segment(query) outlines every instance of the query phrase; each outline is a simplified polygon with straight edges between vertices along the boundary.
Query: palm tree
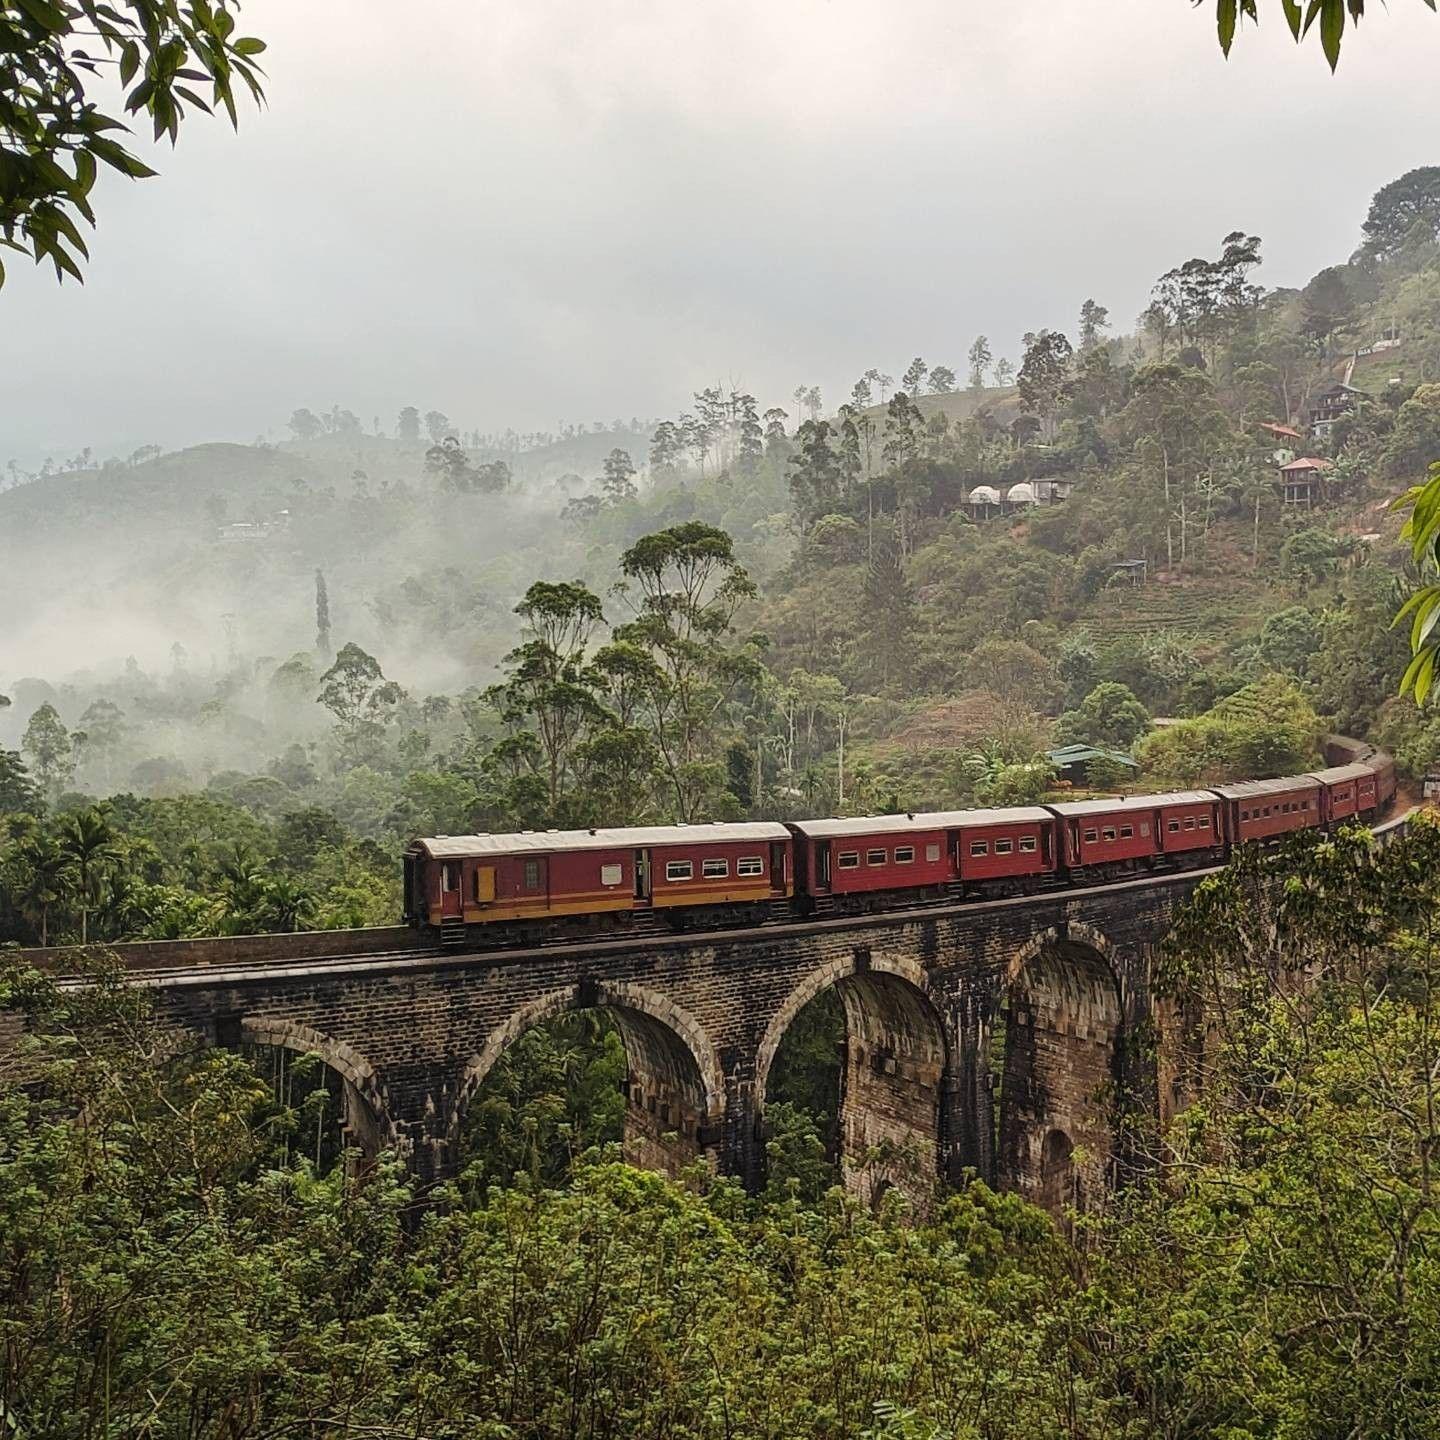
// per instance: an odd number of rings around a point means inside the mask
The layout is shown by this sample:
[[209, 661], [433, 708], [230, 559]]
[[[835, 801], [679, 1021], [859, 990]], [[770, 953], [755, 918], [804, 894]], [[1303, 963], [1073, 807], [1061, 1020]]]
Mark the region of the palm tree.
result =
[[311, 891], [290, 877], [279, 874], [264, 885], [264, 906], [271, 924], [282, 933], [294, 933], [311, 917], [314, 902]]
[[31, 920], [39, 920], [41, 946], [48, 946], [48, 920], [51, 907], [63, 899], [69, 891], [72, 878], [70, 857], [52, 837], [38, 832], [29, 836], [18, 845], [16, 851], [22, 867], [18, 899], [22, 912]]
[[116, 858], [115, 835], [106, 810], [97, 806], [67, 816], [60, 826], [59, 847], [73, 863], [78, 879], [78, 893], [82, 927], [81, 944], [88, 944], [88, 922], [90, 909], [95, 900], [96, 883], [108, 862]]

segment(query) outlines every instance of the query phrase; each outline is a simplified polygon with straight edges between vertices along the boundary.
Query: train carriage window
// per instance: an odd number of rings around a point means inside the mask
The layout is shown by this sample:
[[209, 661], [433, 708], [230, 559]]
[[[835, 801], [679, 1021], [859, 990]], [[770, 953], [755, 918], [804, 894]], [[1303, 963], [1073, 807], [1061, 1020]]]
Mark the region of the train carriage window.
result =
[[702, 863], [702, 878], [727, 878], [729, 874], [729, 862], [725, 859], [704, 859]]
[[1207, 815], [1203, 815], [1198, 818], [1197, 825], [1198, 829], [1207, 831], [1210, 827], [1210, 817]]
[[1098, 831], [1094, 829], [1088, 829], [1084, 831], [1083, 837], [1084, 843], [1091, 844], [1095, 843], [1098, 839]]
[[751, 877], [763, 875], [764, 871], [764, 861], [762, 857], [739, 857], [736, 864], [736, 874], [740, 877]]
[[601, 884], [608, 887], [622, 884], [624, 876], [623, 865], [618, 863], [602, 864], [600, 872], [600, 878]]
[[441, 886], [442, 892], [451, 893], [460, 887], [460, 865], [455, 862], [444, 862], [441, 866]]
[[1020, 852], [1025, 853], [1034, 853], [1037, 849], [1037, 839], [1033, 836], [1025, 836], [1020, 838], [1018, 843]]
[[1133, 827], [1128, 825], [1120, 827], [1119, 835], [1121, 839], [1133, 839]]
[[686, 860], [672, 860], [666, 862], [666, 881], [687, 881], [693, 878], [693, 862]]
[[994, 849], [996, 854], [1010, 854], [1013, 849], [1013, 842], [1009, 839], [996, 839]]
[[1167, 823], [1167, 829], [1169, 833], [1179, 833], [1181, 826], [1179, 819], [1170, 819]]
[[860, 862], [858, 851], [840, 852], [837, 858], [837, 864], [839, 869], [851, 869], [858, 868]]
[[884, 848], [868, 850], [866, 854], [866, 863], [870, 866], [882, 866], [886, 863], [887, 853]]
[[894, 860], [896, 864], [910, 864], [914, 862], [915, 855], [914, 846], [897, 846], [894, 852]]
[[1116, 831], [1114, 827], [1104, 827], [1102, 833], [1104, 841], [1108, 843], [1116, 840]]
[[1194, 831], [1196, 827], [1196, 821], [1194, 816], [1189, 816], [1184, 818], [1184, 829], [1187, 831]]
[[972, 841], [970, 844], [970, 855], [973, 857], [980, 857], [988, 855], [989, 851], [989, 845], [987, 841]]
[[538, 860], [525, 860], [524, 865], [524, 889], [529, 890], [537, 890], [540, 885], [540, 864]]
[[927, 862], [938, 862], [940, 858], [941, 848], [939, 843], [927, 843], [925, 855]]

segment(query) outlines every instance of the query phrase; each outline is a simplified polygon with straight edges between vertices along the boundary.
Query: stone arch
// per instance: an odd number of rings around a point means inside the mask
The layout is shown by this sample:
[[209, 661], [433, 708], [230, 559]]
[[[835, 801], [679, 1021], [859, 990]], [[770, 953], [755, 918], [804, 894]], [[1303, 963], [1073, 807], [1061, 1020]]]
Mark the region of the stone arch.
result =
[[630, 1163], [674, 1174], [717, 1144], [725, 1106], [724, 1074], [713, 1046], [700, 1024], [684, 1009], [645, 986], [619, 981], [572, 985], [549, 991], [521, 1007], [493, 1030], [465, 1068], [450, 1128], [450, 1144], [457, 1147], [464, 1115], [473, 1096], [507, 1048], [526, 1031], [573, 1009], [605, 1009], [614, 1019], [625, 1047], [628, 1065], [623, 1149]]
[[835, 988], [845, 1009], [846, 1037], [839, 1102], [840, 1167], [843, 1184], [873, 1205], [889, 1188], [898, 1188], [920, 1210], [929, 1208], [940, 1173], [942, 1104], [950, 1062], [944, 1023], [929, 995], [923, 966], [903, 958], [873, 960], [860, 952], [830, 961], [805, 976], [788, 994], [767, 1025], [756, 1052], [756, 1107], [762, 1120], [771, 1069], [784, 1034], [805, 1006], [829, 989]]
[[1007, 1009], [999, 1114], [998, 1167], [999, 1182], [1056, 1212], [1070, 1206], [1085, 1209], [1101, 1204], [1112, 1180], [1115, 1139], [1108, 1107], [1117, 1082], [1125, 1000], [1110, 941], [1092, 926], [1072, 922], [1045, 930], [1031, 939], [1007, 964], [1000, 998]]
[[279, 1016], [247, 1015], [240, 1018], [238, 1039], [243, 1043], [270, 1046], [301, 1054], [316, 1054], [341, 1077], [343, 1090], [342, 1133], [346, 1142], [369, 1160], [398, 1144], [398, 1136], [389, 1115], [384, 1092], [373, 1066], [363, 1055], [347, 1043], [296, 1021]]

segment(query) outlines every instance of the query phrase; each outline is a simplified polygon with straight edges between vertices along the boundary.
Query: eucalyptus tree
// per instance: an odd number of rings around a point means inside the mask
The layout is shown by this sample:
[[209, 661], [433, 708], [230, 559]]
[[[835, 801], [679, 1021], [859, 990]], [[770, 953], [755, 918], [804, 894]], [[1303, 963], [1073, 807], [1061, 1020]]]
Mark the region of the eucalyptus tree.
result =
[[635, 619], [615, 629], [614, 640], [632, 645], [651, 659], [651, 667], [634, 674], [639, 707], [651, 730], [665, 783], [672, 793], [678, 818], [689, 823], [701, 818], [723, 786], [724, 768], [716, 762], [715, 732], [724, 707], [739, 682], [758, 668], [754, 641], [738, 644], [732, 627], [739, 606], [756, 594], [756, 588], [736, 556], [729, 533], [694, 520], [641, 538], [622, 554], [620, 595], [629, 600]]

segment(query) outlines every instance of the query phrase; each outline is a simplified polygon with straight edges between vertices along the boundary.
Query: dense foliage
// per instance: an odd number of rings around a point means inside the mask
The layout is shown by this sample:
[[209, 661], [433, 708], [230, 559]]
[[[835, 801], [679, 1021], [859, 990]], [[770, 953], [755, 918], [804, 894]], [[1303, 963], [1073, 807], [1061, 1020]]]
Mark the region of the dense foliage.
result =
[[[140, 997], [100, 967], [89, 990], [64, 990], [12, 964], [3, 974], [0, 1007], [25, 1013], [31, 1037], [0, 1061], [0, 1403], [13, 1434], [77, 1437], [108, 1433], [227, 1438], [297, 1431], [318, 1437], [511, 1435], [780, 1437], [1419, 1436], [1435, 1429], [1440, 1295], [1433, 1259], [1436, 1124], [1439, 828], [1425, 823], [1383, 852], [1359, 831], [1242, 859], [1204, 887], [1166, 953], [1183, 1084], [1192, 1101], [1164, 1133], [1134, 1132], [1160, 1168], [1069, 1234], [1020, 1201], [972, 1183], [919, 1225], [893, 1205], [871, 1215], [836, 1191], [806, 1191], [804, 1170], [755, 1199], [701, 1170], [679, 1183], [634, 1171], [549, 1129], [537, 1149], [573, 1157], [567, 1188], [480, 1122], [475, 1161], [519, 1170], [513, 1185], [459, 1183], [418, 1210], [397, 1169], [335, 1165], [312, 1150], [317, 1089], [270, 1084], [246, 1059], [215, 1050], [154, 1063], [172, 1047]], [[567, 1067], [563, 1042], [546, 1041], [536, 1065], [552, 1085]], [[793, 1159], [805, 1148], [790, 1131], [777, 1141]], [[589, 1032], [600, 1055], [610, 1050], [604, 1024]]]

